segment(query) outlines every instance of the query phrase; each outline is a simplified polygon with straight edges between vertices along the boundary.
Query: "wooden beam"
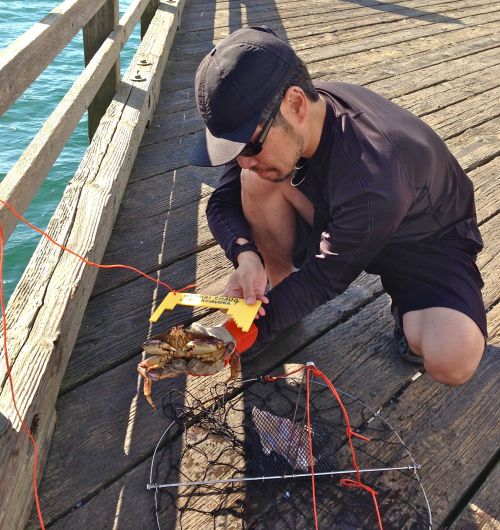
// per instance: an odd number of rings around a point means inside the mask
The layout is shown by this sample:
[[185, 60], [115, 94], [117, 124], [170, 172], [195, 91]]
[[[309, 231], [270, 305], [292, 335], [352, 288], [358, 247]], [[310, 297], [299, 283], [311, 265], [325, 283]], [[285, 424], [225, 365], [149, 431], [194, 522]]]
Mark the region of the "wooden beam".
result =
[[95, 0], [91, 2], [84, 0], [66, 0], [11, 44], [0, 56], [0, 85], [2, 89], [0, 93], [0, 116], [4, 113], [10, 106], [45, 69], [78, 32], [102, 6], [106, 0]]
[[462, 530], [467, 528], [471, 529], [496, 530], [500, 529], [500, 511], [498, 503], [498, 493], [500, 490], [500, 465], [497, 464], [491, 472], [479, 490], [468, 503], [459, 516], [449, 528], [452, 530]]
[[[117, 28], [119, 19], [118, 0], [106, 0], [105, 4], [83, 28], [84, 58], [86, 67], [88, 65], [96, 53], [111, 33]], [[118, 59], [112, 67], [93, 100], [88, 109], [88, 121], [89, 139], [92, 140], [99, 123], [115, 93], [120, 79], [120, 62]]]
[[159, 5], [159, 0], [150, 0], [149, 4], [145, 10], [141, 19], [141, 39], [144, 37], [156, 11]]
[[[47, 229], [53, 238], [91, 260], [101, 261], [146, 123], [150, 119], [159, 91], [160, 82], [184, 2], [180, 1], [173, 4], [162, 3], [137, 53], [137, 57], [146, 58], [149, 65], [142, 70], [143, 81], [135, 81], [136, 67], [130, 66], [77, 171]], [[46, 456], [50, 442], [50, 427], [59, 388], [97, 272], [43, 239], [35, 252], [24, 276], [13, 295], [7, 312], [9, 345], [15, 357], [12, 369], [18, 408], [23, 419], [29, 426], [37, 415], [38, 432], [37, 439], [42, 461]], [[11, 426], [0, 438], [0, 477], [15, 477], [15, 481], [0, 480], [0, 528], [22, 529], [27, 522], [33, 498], [32, 477], [33, 454], [28, 438], [23, 432], [13, 407], [9, 386], [4, 384], [0, 396], [0, 411], [9, 419]]]
[[[94, 56], [87, 67], [77, 79], [16, 163], [7, 174], [0, 184], [0, 197], [9, 203], [21, 213], [25, 211], [39, 188], [78, 122], [97, 92], [119, 55], [121, 49], [133, 30], [149, 0], [135, 0], [121, 19], [118, 28], [110, 34]], [[16, 219], [4, 205], [0, 204], [0, 220], [5, 240], [9, 238], [17, 223]]]

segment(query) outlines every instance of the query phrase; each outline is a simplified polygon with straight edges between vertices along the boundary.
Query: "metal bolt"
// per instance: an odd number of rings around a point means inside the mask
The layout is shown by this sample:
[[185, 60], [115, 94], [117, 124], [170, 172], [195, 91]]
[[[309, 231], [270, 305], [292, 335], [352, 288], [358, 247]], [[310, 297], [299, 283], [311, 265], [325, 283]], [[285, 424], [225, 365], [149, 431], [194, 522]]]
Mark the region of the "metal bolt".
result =
[[145, 81], [146, 78], [142, 77], [139, 73], [139, 71], [138, 70], [136, 74], [133, 78], [133, 82], [134, 81], [138, 82]]

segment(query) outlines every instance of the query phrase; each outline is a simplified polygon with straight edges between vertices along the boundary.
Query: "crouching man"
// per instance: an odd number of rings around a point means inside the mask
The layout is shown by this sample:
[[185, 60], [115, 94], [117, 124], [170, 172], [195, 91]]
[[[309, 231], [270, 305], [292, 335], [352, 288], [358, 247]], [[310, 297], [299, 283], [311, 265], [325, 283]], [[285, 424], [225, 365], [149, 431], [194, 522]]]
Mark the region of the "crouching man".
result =
[[474, 374], [483, 354], [487, 332], [485, 311], [481, 295], [482, 279], [474, 261], [483, 244], [476, 220], [472, 183], [437, 134], [420, 119], [364, 87], [336, 82], [312, 82], [305, 66], [290, 47], [265, 26], [239, 29], [219, 43], [202, 61], [196, 75], [196, 100], [207, 127], [192, 155], [192, 163], [199, 166], [225, 166], [224, 173], [206, 208], [209, 226], [235, 268], [223, 294], [245, 298], [251, 304], [256, 298], [265, 302], [255, 323], [257, 339], [249, 354], [260, 351], [276, 334], [344, 291], [363, 271], [380, 276], [384, 288], [391, 297], [397, 347], [404, 359], [425, 365], [427, 372], [438, 381], [452, 385], [462, 384]]

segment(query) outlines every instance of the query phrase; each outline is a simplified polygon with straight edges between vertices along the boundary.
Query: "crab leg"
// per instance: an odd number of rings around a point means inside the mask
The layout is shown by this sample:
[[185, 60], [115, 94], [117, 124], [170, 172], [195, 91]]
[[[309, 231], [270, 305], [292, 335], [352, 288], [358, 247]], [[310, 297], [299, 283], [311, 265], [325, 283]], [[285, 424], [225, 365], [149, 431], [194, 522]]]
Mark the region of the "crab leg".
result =
[[146, 399], [155, 412], [157, 408], [153, 401], [151, 397], [152, 382], [150, 378], [149, 377], [145, 377], [144, 379], [143, 390], [144, 395]]

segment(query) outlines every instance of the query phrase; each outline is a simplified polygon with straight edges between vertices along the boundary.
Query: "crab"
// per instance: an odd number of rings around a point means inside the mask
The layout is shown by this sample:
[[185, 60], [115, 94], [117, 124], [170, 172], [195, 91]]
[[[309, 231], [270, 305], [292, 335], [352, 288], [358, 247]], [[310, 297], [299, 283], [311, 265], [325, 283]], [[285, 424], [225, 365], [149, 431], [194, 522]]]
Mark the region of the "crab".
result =
[[227, 343], [215, 337], [187, 329], [181, 325], [172, 327], [168, 333], [154, 337], [144, 342], [142, 346], [145, 354], [151, 356], [147, 357], [138, 364], [137, 371], [144, 379], [144, 396], [153, 409], [157, 410], [151, 396], [152, 382], [175, 377], [182, 374], [201, 375], [213, 375], [220, 371], [229, 363], [231, 368], [231, 379], [235, 379], [241, 371], [239, 355], [236, 351], [233, 343]]

